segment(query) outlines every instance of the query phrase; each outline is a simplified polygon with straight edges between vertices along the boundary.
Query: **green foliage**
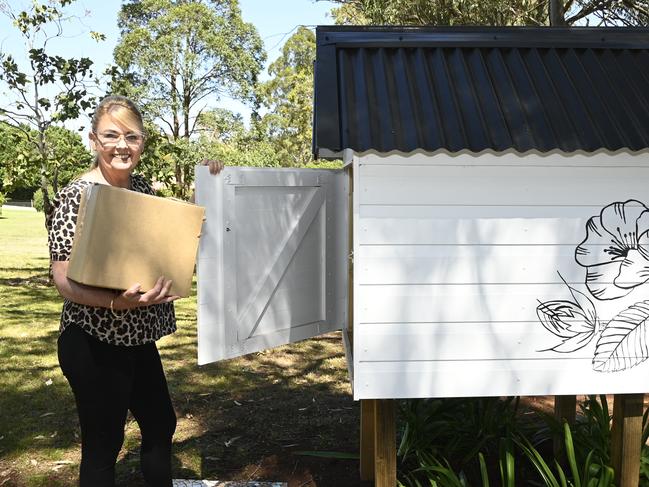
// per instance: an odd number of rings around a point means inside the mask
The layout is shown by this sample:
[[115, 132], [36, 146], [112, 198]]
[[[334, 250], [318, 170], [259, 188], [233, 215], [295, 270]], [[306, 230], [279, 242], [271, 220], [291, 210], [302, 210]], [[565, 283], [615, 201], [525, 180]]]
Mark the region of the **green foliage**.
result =
[[211, 110], [202, 112], [198, 117], [197, 126], [197, 131], [208, 140], [217, 141], [221, 143], [236, 143], [245, 137], [246, 131], [242, 115], [224, 108], [217, 108]]
[[[73, 0], [54, 0], [46, 3], [33, 2], [28, 10], [16, 11], [6, 2], [2, 1], [0, 11], [11, 19], [23, 42], [26, 66], [20, 66], [13, 54], [0, 49], [0, 84], [9, 94], [0, 104], [0, 125], [22, 133], [26, 144], [17, 152], [12, 177], [18, 180], [22, 178], [32, 178], [32, 165], [39, 171], [39, 184], [44, 187], [50, 184], [57, 189], [59, 165], [51, 156], [55, 149], [51, 148], [46, 134], [52, 125], [78, 118], [83, 111], [90, 109], [94, 100], [87, 92], [86, 84], [92, 77], [92, 61], [88, 58], [68, 58], [48, 53], [47, 48], [49, 42], [54, 38], [63, 36], [63, 25], [67, 18], [64, 10]], [[46, 198], [44, 205], [49, 208], [49, 202]], [[3, 175], [3, 185], [7, 175]], [[101, 38], [96, 33], [94, 38]]]
[[555, 487], [599, 487], [606, 487], [613, 486], [614, 474], [613, 470], [609, 465], [597, 463], [594, 459], [593, 451], [587, 452], [585, 459], [582, 463], [578, 463], [570, 428], [567, 422], [563, 424], [565, 450], [572, 480], [567, 480], [566, 474], [558, 461], [554, 460], [554, 469], [544, 460], [542, 456], [526, 438], [519, 438], [514, 440], [537, 471], [546, 486]]
[[313, 65], [315, 58], [315, 37], [312, 31], [302, 26], [286, 41], [281, 56], [270, 65], [269, 72], [272, 78], [259, 86], [259, 96], [262, 103], [268, 110], [260, 122], [260, 127], [265, 136], [276, 148], [283, 166], [303, 166], [312, 160], [311, 149], [313, 93]]
[[634, 26], [649, 25], [649, 11], [646, 1], [633, 0], [622, 2], [590, 0], [578, 0], [565, 3], [552, 0], [549, 2], [541, 0], [456, 0], [444, 2], [432, 2], [428, 0], [333, 0], [342, 5], [332, 11], [336, 23], [343, 24], [398, 25], [491, 25], [495, 26], [514, 25], [549, 25], [549, 9], [548, 4], [554, 2], [563, 13], [563, 23], [570, 25], [593, 22], [598, 25], [627, 25]]
[[436, 453], [442, 453], [463, 469], [476, 459], [479, 451], [494, 457], [499, 453], [501, 438], [510, 436], [519, 430], [534, 428], [535, 424], [521, 424], [516, 418], [519, 402], [518, 398], [511, 397], [503, 400], [499, 398], [448, 399], [414, 400], [405, 402], [401, 408], [405, 426], [399, 449], [399, 454], [405, 462], [411, 457], [416, 457], [421, 451], [432, 451]]
[[341, 6], [333, 10], [333, 16], [337, 24], [403, 25], [544, 25], [547, 19], [547, 3], [539, 0], [491, 0], [487, 1], [467, 0], [454, 0], [450, 2], [431, 2], [427, 0], [341, 0]]
[[581, 414], [578, 415], [574, 430], [573, 436], [579, 463], [583, 463], [585, 460], [584, 456], [585, 452], [593, 452], [594, 458], [597, 462], [604, 464], [610, 463], [611, 419], [612, 421], [612, 416], [609, 411], [607, 399], [605, 395], [598, 396], [587, 396], [585, 400], [579, 404], [579, 410]]
[[45, 130], [43, 140], [43, 152], [39, 152], [39, 148], [35, 146], [32, 141], [39, 138], [39, 134], [25, 125], [18, 128], [0, 124], [0, 183], [6, 192], [12, 192], [21, 188], [35, 188], [41, 185], [41, 178], [43, 169], [50, 177], [52, 182], [51, 187], [55, 184], [60, 187], [87, 170], [92, 161], [92, 156], [84, 144], [79, 134], [62, 127], [51, 125]]
[[[44, 212], [45, 210], [44, 205], [44, 201], [43, 190], [39, 187], [34, 193], [32, 197], [33, 207], [39, 212]], [[48, 196], [50, 200], [54, 198], [55, 193], [50, 185], [47, 189]]]
[[[444, 487], [480, 485], [487, 487], [494, 478], [498, 478], [502, 487], [516, 486], [516, 478], [523, 479], [530, 484], [557, 487], [604, 487], [613, 485], [613, 471], [608, 465], [608, 431], [610, 418], [604, 396], [599, 403], [593, 395], [580, 404], [582, 414], [572, 431], [567, 424], [559, 425], [554, 418], [518, 413], [518, 399], [479, 398], [416, 400], [403, 402], [401, 409], [404, 426], [398, 454], [401, 462], [399, 470], [400, 485], [410, 487], [433, 485]], [[550, 431], [560, 435], [564, 440], [567, 463], [567, 470], [555, 459], [546, 460], [547, 453], [543, 453], [552, 438]], [[550, 422], [551, 429], [541, 427], [545, 422]], [[649, 473], [649, 460], [644, 465]], [[587, 435], [596, 435], [588, 441]], [[533, 480], [536, 475], [541, 483]]]
[[189, 140], [182, 138], [175, 141], [170, 140], [165, 134], [158, 132], [154, 129], [149, 131], [142, 157], [137, 170], [150, 180], [155, 182], [159, 194], [183, 199], [187, 199], [191, 195], [194, 177], [194, 167], [204, 159], [222, 160], [226, 165], [258, 167], [282, 167], [281, 155], [277, 153], [276, 148], [267, 141], [257, 141], [248, 137], [237, 138], [226, 143], [203, 136]]
[[2, 213], [2, 206], [4, 206], [6, 202], [6, 197], [4, 193], [0, 192], [0, 216]]

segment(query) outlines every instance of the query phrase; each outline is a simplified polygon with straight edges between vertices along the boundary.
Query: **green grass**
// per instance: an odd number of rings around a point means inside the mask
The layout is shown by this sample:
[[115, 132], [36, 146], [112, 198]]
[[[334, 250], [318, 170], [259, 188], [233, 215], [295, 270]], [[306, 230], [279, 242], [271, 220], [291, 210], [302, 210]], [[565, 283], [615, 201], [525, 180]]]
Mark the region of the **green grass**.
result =
[[[358, 452], [358, 407], [351, 399], [340, 335], [334, 334], [265, 352], [202, 367], [196, 366], [196, 304], [194, 291], [192, 297], [176, 302], [179, 332], [158, 342], [178, 419], [178, 426], [174, 441], [174, 476], [180, 478], [255, 479], [283, 480], [317, 467], [290, 457], [290, 449]], [[0, 486], [75, 486], [80, 454], [80, 440], [74, 400], [68, 385], [58, 366], [56, 347], [61, 299], [48, 281], [47, 239], [42, 214], [4, 208], [0, 220], [0, 389]], [[143, 486], [138, 469], [139, 430], [135, 422], [129, 418], [124, 445], [118, 461], [117, 472], [120, 485]], [[272, 472], [260, 467], [269, 457], [280, 463]]]

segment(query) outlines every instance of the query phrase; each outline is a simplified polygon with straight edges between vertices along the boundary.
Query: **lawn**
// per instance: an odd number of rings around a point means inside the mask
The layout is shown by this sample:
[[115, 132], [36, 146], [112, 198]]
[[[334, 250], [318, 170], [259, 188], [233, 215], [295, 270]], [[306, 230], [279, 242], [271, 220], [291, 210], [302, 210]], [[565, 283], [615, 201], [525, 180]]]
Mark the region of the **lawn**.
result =
[[[178, 332], [158, 342], [178, 418], [178, 425], [174, 441], [174, 476], [178, 478], [287, 481], [290, 486], [358, 486], [358, 461], [301, 455], [300, 451], [358, 452], [359, 406], [352, 399], [340, 335], [336, 333], [269, 351], [202, 367], [196, 366], [196, 303], [194, 297], [177, 302]], [[73, 397], [58, 366], [56, 348], [61, 301], [54, 287], [48, 284], [47, 240], [42, 213], [4, 209], [0, 218], [0, 386], [0, 486], [75, 486], [80, 456], [79, 431]], [[118, 486], [144, 486], [138, 470], [139, 431], [136, 424], [129, 417], [124, 445], [117, 464]]]

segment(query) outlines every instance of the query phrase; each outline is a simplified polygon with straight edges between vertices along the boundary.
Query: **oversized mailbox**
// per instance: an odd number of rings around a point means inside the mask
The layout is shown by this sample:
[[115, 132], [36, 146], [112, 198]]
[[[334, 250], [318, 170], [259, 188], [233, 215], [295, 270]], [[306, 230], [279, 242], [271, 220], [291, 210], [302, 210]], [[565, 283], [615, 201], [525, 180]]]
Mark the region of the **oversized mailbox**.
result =
[[[282, 170], [227, 168], [217, 178], [198, 168], [197, 201], [206, 207], [207, 218], [199, 255], [199, 362], [206, 363], [344, 328], [355, 399], [377, 398], [622, 393], [649, 389], [647, 327], [649, 316], [649, 259], [642, 246], [649, 238], [648, 164], [629, 154], [566, 155], [504, 155], [356, 154], [347, 152], [346, 161], [354, 176], [352, 195], [346, 171]], [[353, 254], [353, 323], [347, 322], [348, 277]], [[348, 225], [349, 196], [353, 215]]]

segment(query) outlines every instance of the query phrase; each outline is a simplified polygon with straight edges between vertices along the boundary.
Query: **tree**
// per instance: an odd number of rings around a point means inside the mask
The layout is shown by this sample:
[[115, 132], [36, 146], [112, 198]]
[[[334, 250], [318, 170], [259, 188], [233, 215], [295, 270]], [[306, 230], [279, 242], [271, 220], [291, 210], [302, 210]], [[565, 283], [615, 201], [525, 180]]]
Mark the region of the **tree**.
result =
[[543, 25], [547, 19], [547, 6], [543, 0], [453, 0], [438, 2], [427, 0], [333, 0], [342, 5], [332, 11], [336, 24], [396, 25]]
[[445, 25], [573, 25], [579, 24], [644, 26], [649, 25], [649, 2], [645, 0], [567, 0], [565, 3], [559, 0], [482, 0], [453, 0], [438, 2], [427, 0], [332, 0], [342, 5], [332, 11], [337, 23], [344, 24]]
[[[36, 188], [40, 187], [40, 178], [41, 168], [32, 162], [41, 158], [38, 147], [25, 135], [29, 133], [32, 141], [38, 139], [36, 131], [24, 125], [20, 130], [5, 124], [0, 124], [0, 185], [3, 191], [9, 193], [17, 189]], [[45, 159], [46, 171], [59, 185], [64, 185], [89, 168], [92, 161], [92, 156], [83, 142], [79, 134], [63, 127], [51, 125], [46, 130], [44, 136], [45, 145], [47, 152]]]
[[[69, 58], [48, 54], [48, 43], [54, 39], [62, 36], [64, 23], [72, 19], [63, 11], [73, 0], [52, 0], [47, 3], [33, 2], [30, 10], [16, 12], [7, 1], [1, 0], [0, 12], [12, 20], [22, 39], [29, 66], [21, 66], [11, 53], [0, 51], [0, 82], [7, 93], [0, 105], [0, 124], [18, 131], [31, 146], [36, 150], [27, 162], [40, 168], [40, 187], [43, 194], [45, 210], [49, 212], [51, 206], [47, 189], [49, 185], [57, 192], [59, 184], [56, 160], [46, 134], [50, 127], [78, 118], [81, 113], [92, 106], [93, 98], [88, 94], [87, 87], [92, 77], [92, 61], [88, 58]], [[95, 40], [104, 39], [100, 33], [90, 33]]]
[[272, 78], [268, 81], [260, 85], [259, 92], [263, 105], [269, 109], [263, 117], [261, 125], [269, 141], [275, 146], [284, 165], [291, 166], [303, 165], [312, 160], [311, 149], [313, 91], [313, 65], [315, 58], [315, 36], [313, 32], [302, 25], [287, 41], [283, 47], [281, 56], [271, 64], [268, 71]]
[[197, 121], [197, 131], [209, 140], [225, 143], [235, 143], [241, 139], [246, 133], [246, 128], [241, 114], [232, 111], [224, 108], [216, 108], [211, 110], [202, 112]]
[[243, 22], [237, 0], [129, 0], [123, 5], [119, 15], [121, 37], [115, 50], [115, 60], [122, 77], [128, 77], [135, 93], [148, 112], [156, 117], [173, 141], [181, 137], [189, 138], [194, 131], [197, 117], [202, 110], [199, 106], [226, 94], [238, 99], [249, 100], [253, 91], [253, 85], [265, 59], [262, 42], [254, 26]]
[[[253, 87], [265, 59], [263, 44], [254, 26], [243, 22], [237, 0], [128, 0], [122, 7], [119, 15], [120, 39], [114, 53], [117, 66], [112, 72], [111, 91], [132, 97], [138, 101], [144, 112], [163, 128], [170, 144], [175, 144], [182, 138], [188, 140], [195, 132], [202, 113], [209, 104], [225, 94], [237, 99], [250, 100], [254, 91]], [[193, 164], [186, 164], [175, 152], [181, 153], [184, 149], [172, 150], [172, 146], [161, 142], [159, 148], [167, 147], [170, 159], [175, 161], [173, 186], [178, 197], [186, 197], [193, 177]]]

